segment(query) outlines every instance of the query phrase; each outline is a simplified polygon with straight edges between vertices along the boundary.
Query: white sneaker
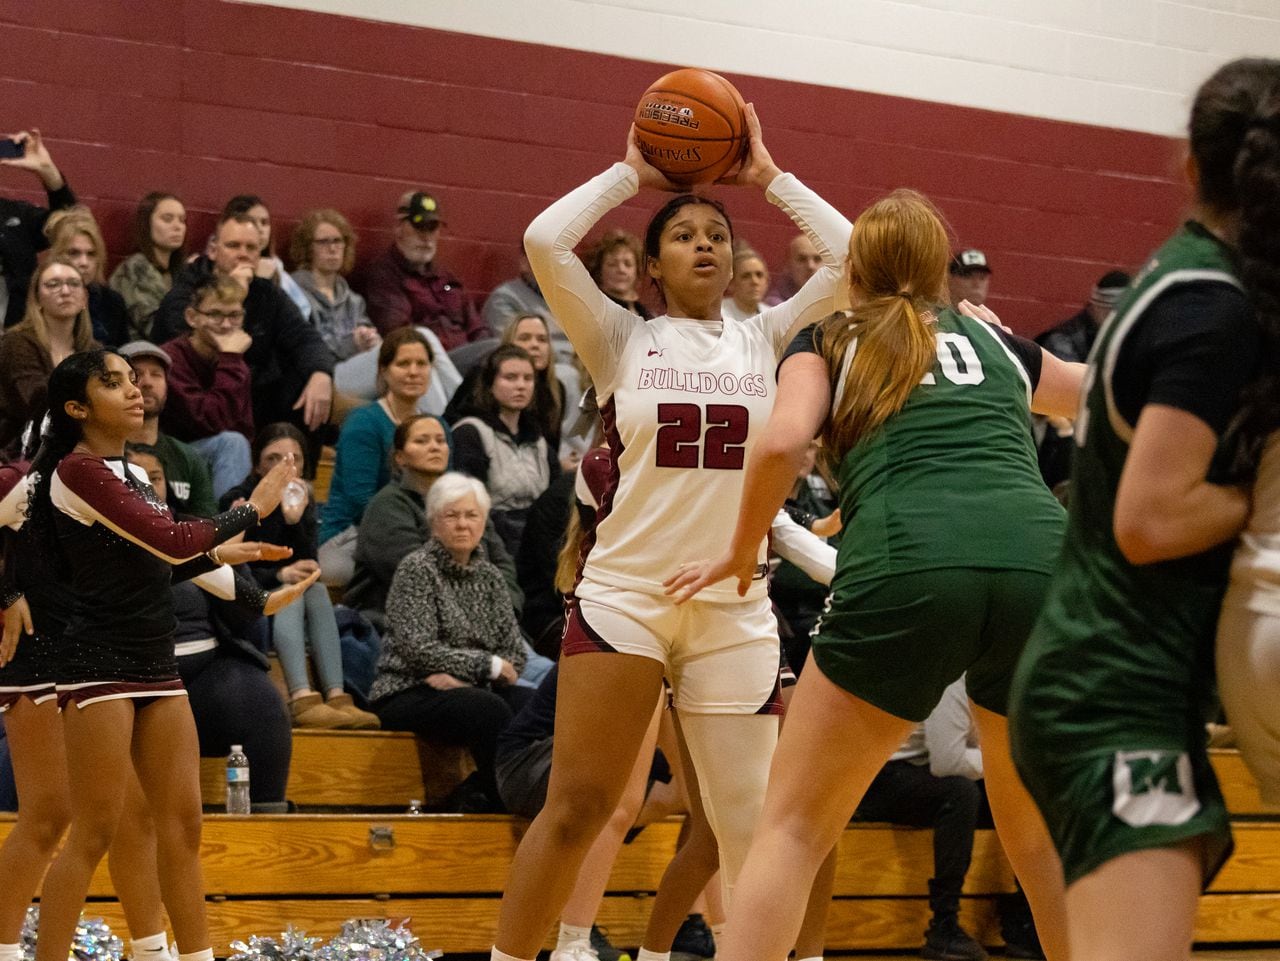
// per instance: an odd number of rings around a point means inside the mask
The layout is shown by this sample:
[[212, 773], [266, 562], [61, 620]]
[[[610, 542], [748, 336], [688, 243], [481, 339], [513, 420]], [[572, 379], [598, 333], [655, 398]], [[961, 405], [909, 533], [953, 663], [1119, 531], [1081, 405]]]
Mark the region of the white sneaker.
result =
[[574, 941], [564, 947], [551, 951], [549, 961], [599, 961], [599, 956], [587, 941]]

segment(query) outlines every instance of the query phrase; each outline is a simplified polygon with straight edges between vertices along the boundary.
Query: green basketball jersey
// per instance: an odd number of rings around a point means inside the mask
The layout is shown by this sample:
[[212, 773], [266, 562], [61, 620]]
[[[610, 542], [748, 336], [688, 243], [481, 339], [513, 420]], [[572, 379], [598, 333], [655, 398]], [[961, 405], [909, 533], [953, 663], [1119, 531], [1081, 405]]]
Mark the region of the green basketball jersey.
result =
[[1029, 570], [1050, 573], [1061, 544], [1065, 513], [1040, 478], [1031, 431], [1029, 408], [1032, 386], [1024, 365], [990, 326], [947, 309], [940, 314], [936, 327], [937, 361], [899, 412], [845, 453], [838, 472], [845, 527], [833, 589], [838, 596], [842, 587], [898, 573], [953, 567]]
[[1124, 341], [1156, 298], [1180, 284], [1212, 282], [1241, 286], [1224, 248], [1207, 234], [1183, 228], [1153, 255], [1101, 330], [1091, 354], [1080, 416], [1077, 420], [1068, 527], [1063, 556], [1015, 683], [1015, 709], [1021, 723], [1032, 724], [1065, 747], [1116, 750], [1138, 742], [1178, 748], [1187, 736], [1202, 737], [1201, 717], [1212, 688], [1212, 644], [1230, 556], [1229, 546], [1186, 558], [1139, 566], [1127, 562], [1112, 534], [1116, 494], [1135, 425], [1126, 421], [1115, 404], [1115, 370]]

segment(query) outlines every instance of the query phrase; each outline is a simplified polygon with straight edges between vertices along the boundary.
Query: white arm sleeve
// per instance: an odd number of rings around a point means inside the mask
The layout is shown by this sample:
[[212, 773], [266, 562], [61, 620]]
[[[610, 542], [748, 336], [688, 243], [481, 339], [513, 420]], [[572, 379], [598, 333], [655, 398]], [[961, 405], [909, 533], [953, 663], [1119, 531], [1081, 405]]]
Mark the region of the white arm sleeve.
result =
[[821, 320], [835, 312], [833, 296], [842, 280], [852, 225], [842, 214], [791, 174], [783, 173], [774, 179], [767, 191], [769, 201], [784, 211], [807, 236], [821, 256], [823, 265], [805, 284], [794, 297], [764, 311], [759, 317], [779, 357], [797, 330]]
[[644, 322], [639, 317], [609, 299], [600, 290], [574, 251], [588, 231], [609, 211], [636, 194], [640, 185], [635, 170], [621, 161], [548, 207], [527, 227], [524, 242], [530, 265], [545, 299], [603, 396], [612, 389], [618, 356], [636, 325]]
[[27, 476], [20, 477], [13, 487], [0, 501], [0, 525], [6, 526], [16, 531], [22, 527], [25, 520], [30, 495], [31, 483]]
[[974, 780], [983, 778], [983, 762], [980, 749], [973, 745], [973, 719], [969, 708], [963, 676], [946, 688], [939, 703], [924, 722], [925, 741], [929, 755], [931, 773], [938, 777], [959, 775]]
[[235, 580], [233, 568], [224, 564], [212, 570], [199, 575], [192, 579], [194, 583], [211, 595], [223, 600], [234, 601], [236, 597]]
[[837, 551], [823, 540], [794, 521], [786, 510], [778, 510], [771, 526], [773, 552], [793, 564], [818, 583], [829, 586], [835, 571]]

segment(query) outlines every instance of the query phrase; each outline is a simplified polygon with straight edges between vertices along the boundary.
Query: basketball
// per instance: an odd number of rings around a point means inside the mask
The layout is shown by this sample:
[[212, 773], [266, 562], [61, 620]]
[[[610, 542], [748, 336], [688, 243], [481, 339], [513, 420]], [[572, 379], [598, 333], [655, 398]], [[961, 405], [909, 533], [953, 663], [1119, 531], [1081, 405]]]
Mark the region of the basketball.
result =
[[749, 139], [743, 98], [730, 82], [718, 74], [700, 68], [685, 68], [663, 75], [645, 91], [636, 109], [634, 120], [638, 145], [646, 160], [675, 183], [686, 185], [712, 182], [728, 173], [746, 154]]

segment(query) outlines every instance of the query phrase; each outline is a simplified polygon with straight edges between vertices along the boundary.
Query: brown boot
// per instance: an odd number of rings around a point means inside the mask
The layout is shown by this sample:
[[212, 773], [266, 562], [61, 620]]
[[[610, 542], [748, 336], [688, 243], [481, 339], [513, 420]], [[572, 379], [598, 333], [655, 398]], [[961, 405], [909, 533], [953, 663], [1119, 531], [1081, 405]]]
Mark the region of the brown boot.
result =
[[289, 704], [293, 726], [322, 729], [332, 729], [347, 726], [350, 720], [345, 714], [326, 705], [319, 693], [313, 693], [291, 700]]
[[343, 715], [347, 722], [340, 726], [347, 729], [369, 730], [380, 728], [380, 719], [374, 714], [358, 708], [350, 695], [343, 693], [329, 698], [325, 706]]

